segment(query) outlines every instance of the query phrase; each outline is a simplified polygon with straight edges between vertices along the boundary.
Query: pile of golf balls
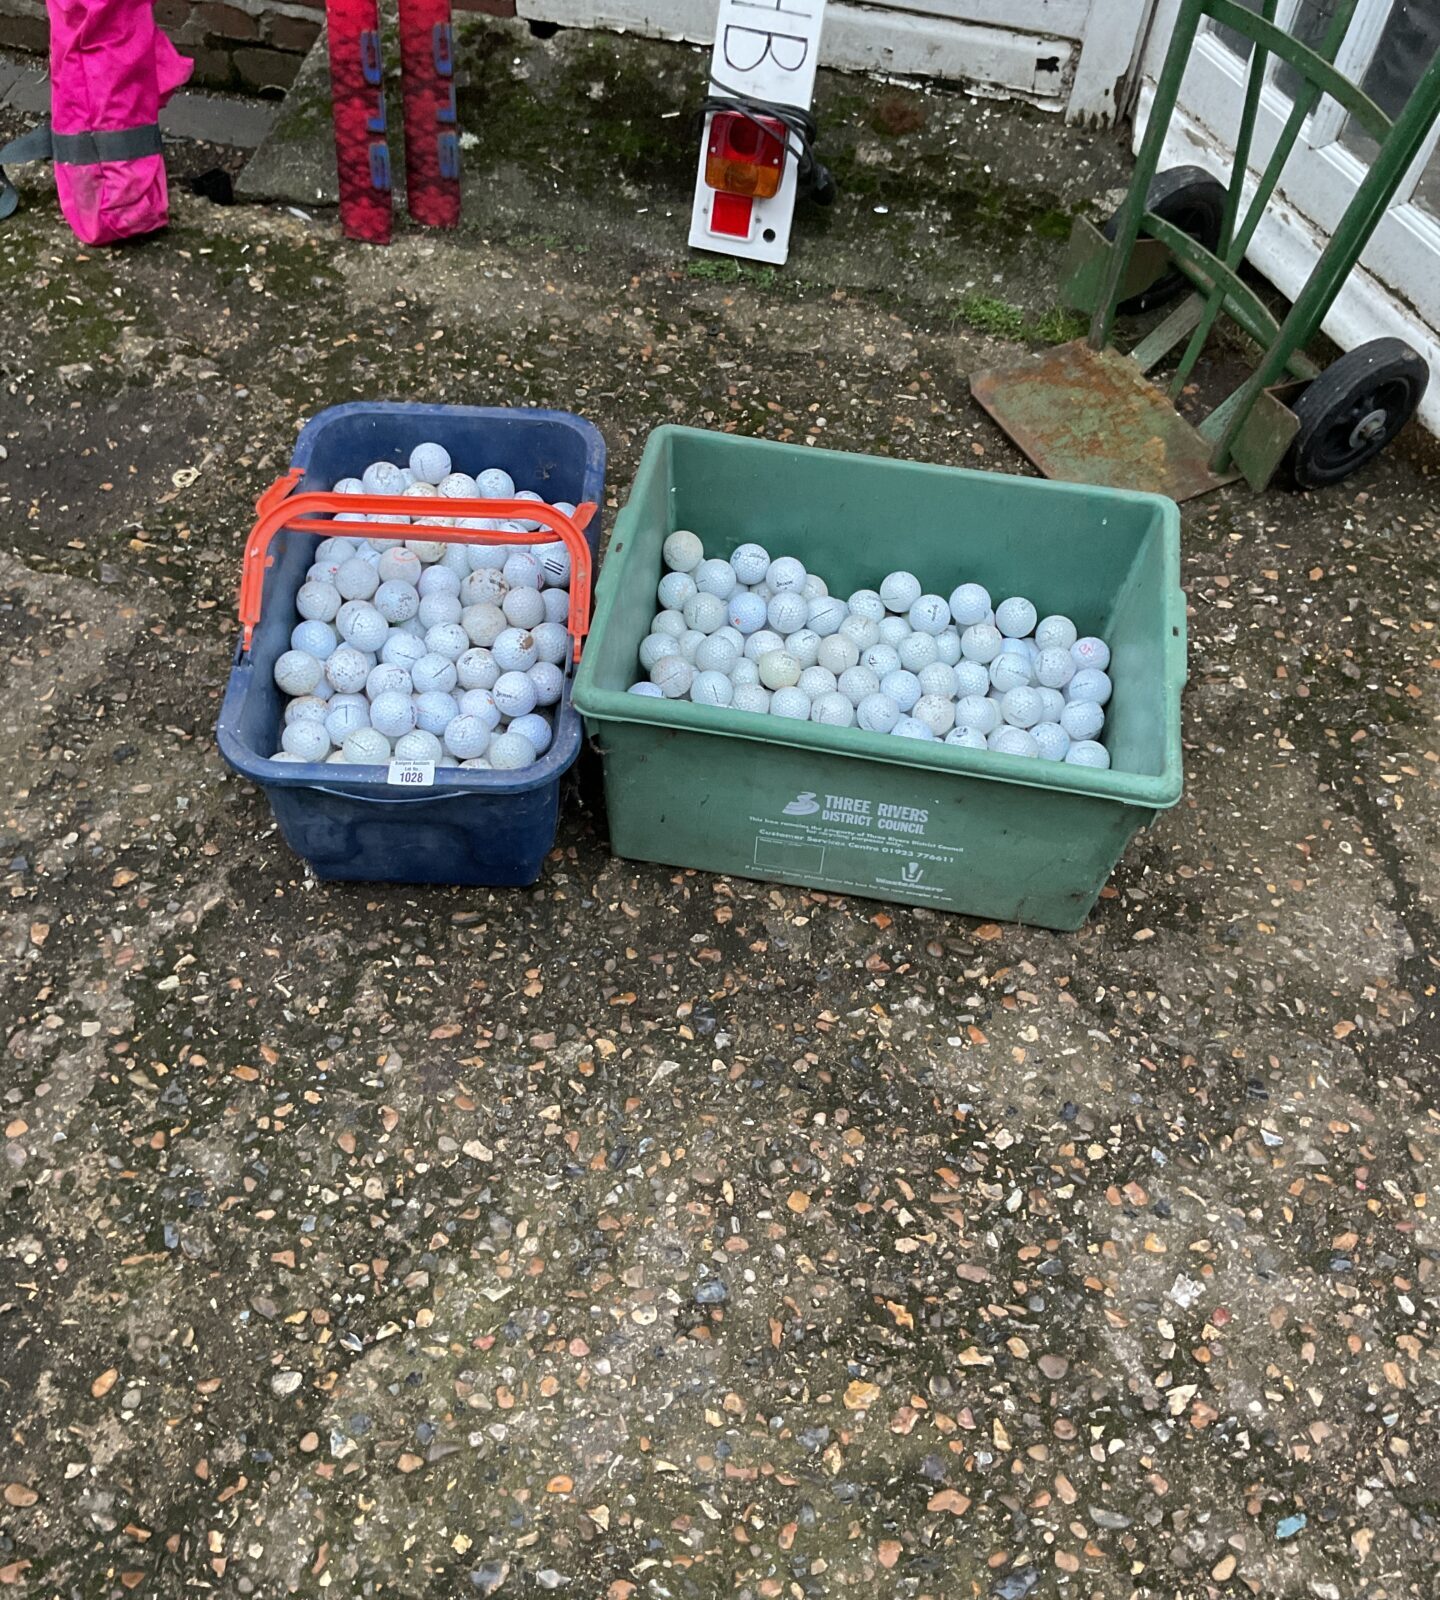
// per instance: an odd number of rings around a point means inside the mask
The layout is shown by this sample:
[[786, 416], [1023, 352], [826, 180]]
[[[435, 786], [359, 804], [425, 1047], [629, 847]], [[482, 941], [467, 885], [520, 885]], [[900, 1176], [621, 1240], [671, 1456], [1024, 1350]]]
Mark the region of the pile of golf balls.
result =
[[638, 655], [643, 676], [628, 692], [878, 733], [1096, 768], [1109, 767], [1109, 754], [1101, 739], [1111, 689], [1109, 648], [1101, 638], [1081, 635], [1068, 616], [1040, 615], [1028, 598], [993, 596], [978, 582], [962, 582], [947, 595], [926, 592], [918, 578], [905, 570], [888, 573], [875, 589], [860, 589], [843, 599], [831, 595], [824, 580], [790, 555], [774, 557], [758, 543], [742, 543], [728, 559], [706, 558], [700, 537], [682, 529], [666, 538], [656, 614]]
[[[533, 765], [550, 747], [567, 665], [571, 559], [564, 543], [489, 545], [364, 537], [359, 529], [321, 541], [296, 599], [297, 621], [274, 669], [275, 683], [288, 698], [276, 760], [378, 766], [399, 758], [474, 769], [515, 770]], [[335, 493], [402, 495], [423, 499], [467, 498], [544, 500], [493, 466], [473, 476], [456, 470], [445, 448], [427, 441], [411, 451], [407, 467], [381, 460], [332, 486]], [[429, 507], [412, 519], [339, 513], [334, 522], [397, 521], [530, 532], [542, 526], [534, 521], [481, 521], [429, 515]], [[555, 508], [573, 515], [575, 506], [556, 501]]]

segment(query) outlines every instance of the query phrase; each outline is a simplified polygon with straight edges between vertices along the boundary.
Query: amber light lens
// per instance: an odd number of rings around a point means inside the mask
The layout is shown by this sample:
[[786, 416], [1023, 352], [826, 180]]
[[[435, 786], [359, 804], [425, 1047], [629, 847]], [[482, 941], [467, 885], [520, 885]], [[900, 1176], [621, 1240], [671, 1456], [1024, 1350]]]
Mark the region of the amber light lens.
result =
[[752, 118], [738, 112], [721, 112], [713, 115], [708, 138], [705, 180], [709, 187], [720, 192], [762, 199], [773, 197], [778, 191], [783, 170], [786, 142], [785, 126], [773, 118]]

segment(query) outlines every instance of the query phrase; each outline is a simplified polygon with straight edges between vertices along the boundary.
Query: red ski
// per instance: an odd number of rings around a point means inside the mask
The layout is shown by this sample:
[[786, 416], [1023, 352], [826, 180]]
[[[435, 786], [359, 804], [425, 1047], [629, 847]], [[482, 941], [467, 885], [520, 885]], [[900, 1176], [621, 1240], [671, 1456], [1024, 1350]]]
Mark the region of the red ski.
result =
[[459, 155], [450, 0], [398, 0], [408, 209], [413, 220], [425, 225], [450, 228], [458, 226], [460, 211]]
[[383, 77], [383, 60], [377, 0], [326, 0], [334, 125], [342, 232], [348, 237], [378, 244], [387, 244], [391, 239], [392, 196]]

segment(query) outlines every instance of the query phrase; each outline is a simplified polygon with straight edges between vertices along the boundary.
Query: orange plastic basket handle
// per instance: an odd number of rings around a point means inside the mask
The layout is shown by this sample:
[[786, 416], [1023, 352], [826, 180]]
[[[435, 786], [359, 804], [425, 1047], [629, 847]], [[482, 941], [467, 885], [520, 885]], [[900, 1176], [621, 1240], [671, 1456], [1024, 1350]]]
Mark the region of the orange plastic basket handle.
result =
[[[564, 542], [572, 560], [568, 625], [577, 664], [589, 623], [593, 563], [590, 547], [582, 531], [598, 509], [594, 503], [580, 504], [572, 517], [543, 502], [514, 499], [445, 498], [293, 492], [302, 474], [298, 469], [277, 480], [257, 500], [257, 519], [246, 541], [239, 598], [239, 616], [244, 630], [243, 649], [250, 652], [254, 628], [260, 619], [265, 574], [273, 564], [270, 543], [281, 529], [324, 537], [349, 537], [354, 524], [333, 522], [335, 514], [346, 511], [380, 519], [390, 515], [407, 521], [370, 520], [356, 536], [446, 543], [502, 545]], [[536, 521], [543, 525], [538, 531], [444, 527], [423, 522], [420, 507], [432, 515], [471, 519]]]

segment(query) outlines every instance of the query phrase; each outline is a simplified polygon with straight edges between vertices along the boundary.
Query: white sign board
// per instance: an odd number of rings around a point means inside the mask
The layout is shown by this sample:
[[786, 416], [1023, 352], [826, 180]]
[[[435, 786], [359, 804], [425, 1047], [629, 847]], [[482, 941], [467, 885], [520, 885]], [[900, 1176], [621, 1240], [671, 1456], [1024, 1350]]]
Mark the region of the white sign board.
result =
[[[709, 93], [720, 96], [731, 93], [808, 109], [813, 93], [826, 0], [719, 0]], [[785, 263], [797, 188], [797, 162], [793, 148], [788, 151], [777, 193], [769, 199], [723, 200], [717, 216], [716, 193], [704, 180], [711, 119], [707, 116], [702, 136], [689, 242], [693, 247], [772, 264]]]

